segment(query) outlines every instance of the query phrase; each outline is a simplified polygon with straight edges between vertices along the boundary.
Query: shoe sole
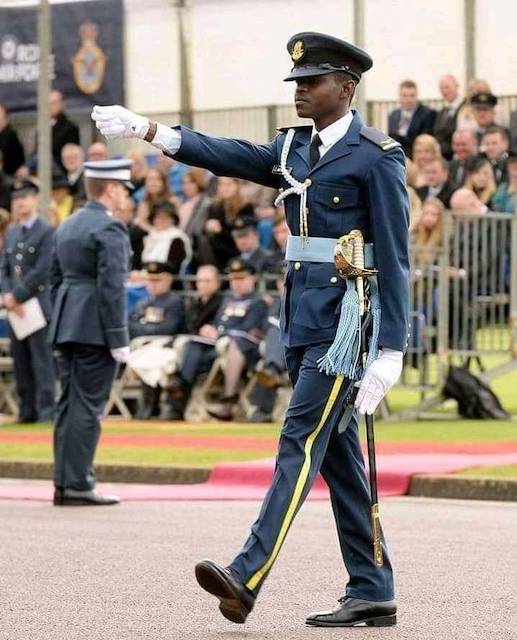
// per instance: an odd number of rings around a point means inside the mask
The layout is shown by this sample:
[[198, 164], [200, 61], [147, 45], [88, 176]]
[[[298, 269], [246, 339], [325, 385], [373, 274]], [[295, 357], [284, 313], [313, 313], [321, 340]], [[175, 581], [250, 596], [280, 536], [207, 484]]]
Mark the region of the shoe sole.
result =
[[395, 626], [397, 622], [397, 617], [396, 614], [393, 615], [372, 617], [349, 623], [337, 623], [314, 620], [306, 620], [306, 625], [310, 626], [327, 627], [352, 627], [366, 625], [364, 626], [379, 627]]
[[241, 624], [245, 622], [249, 611], [242, 603], [237, 594], [223, 577], [214, 567], [209, 564], [201, 562], [195, 568], [195, 574], [198, 584], [206, 591], [212, 595], [216, 596], [220, 601], [219, 609], [224, 617], [234, 623]]

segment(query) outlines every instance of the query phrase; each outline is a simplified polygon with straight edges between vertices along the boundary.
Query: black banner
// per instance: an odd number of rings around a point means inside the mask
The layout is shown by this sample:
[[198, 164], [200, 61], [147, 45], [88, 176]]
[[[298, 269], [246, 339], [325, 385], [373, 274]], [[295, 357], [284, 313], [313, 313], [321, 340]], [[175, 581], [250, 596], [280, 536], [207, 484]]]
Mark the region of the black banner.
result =
[[[124, 104], [123, 57], [123, 0], [91, 0], [87, 1], [51, 5], [52, 37], [52, 55], [49, 63], [53, 89], [61, 90], [65, 98], [67, 111], [88, 111], [93, 104]], [[37, 107], [37, 86], [40, 54], [37, 39], [37, 8], [0, 9], [0, 100], [11, 112], [35, 111]]]

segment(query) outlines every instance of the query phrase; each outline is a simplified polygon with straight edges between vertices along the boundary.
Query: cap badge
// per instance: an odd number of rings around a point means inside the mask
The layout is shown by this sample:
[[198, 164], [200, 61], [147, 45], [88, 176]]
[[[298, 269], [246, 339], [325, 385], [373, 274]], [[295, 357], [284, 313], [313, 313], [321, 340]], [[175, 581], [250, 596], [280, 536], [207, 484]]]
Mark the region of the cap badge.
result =
[[299, 40], [295, 42], [292, 50], [291, 55], [293, 62], [298, 62], [302, 59], [305, 54], [305, 49], [304, 44], [302, 40]]

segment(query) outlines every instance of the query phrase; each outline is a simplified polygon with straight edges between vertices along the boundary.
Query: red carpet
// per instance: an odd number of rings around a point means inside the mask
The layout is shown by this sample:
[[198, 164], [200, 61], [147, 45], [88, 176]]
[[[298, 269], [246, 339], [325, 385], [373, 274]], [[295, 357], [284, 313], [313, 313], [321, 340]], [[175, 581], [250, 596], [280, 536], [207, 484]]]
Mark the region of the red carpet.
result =
[[[247, 463], [223, 464], [216, 467], [206, 483], [190, 485], [140, 485], [132, 484], [100, 485], [99, 489], [104, 493], [114, 492], [126, 501], [159, 500], [259, 500], [263, 497], [271, 479], [274, 463], [273, 459]], [[411, 476], [415, 474], [440, 474], [449, 473], [470, 467], [517, 464], [517, 452], [478, 454], [468, 453], [424, 453], [412, 454], [404, 453], [379, 455], [377, 460], [380, 495], [386, 497], [406, 494], [409, 487]], [[0, 483], [0, 499], [48, 501], [51, 497], [52, 489], [50, 482], [35, 481], [5, 480]], [[310, 494], [310, 499], [327, 499], [328, 492], [322, 479], [319, 476]]]

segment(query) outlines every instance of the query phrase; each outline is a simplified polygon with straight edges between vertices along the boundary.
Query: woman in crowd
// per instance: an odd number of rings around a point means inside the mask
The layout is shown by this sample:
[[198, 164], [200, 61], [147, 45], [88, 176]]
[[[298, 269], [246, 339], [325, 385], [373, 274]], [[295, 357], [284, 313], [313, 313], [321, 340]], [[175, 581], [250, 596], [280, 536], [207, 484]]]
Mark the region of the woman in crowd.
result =
[[145, 180], [144, 190], [142, 199], [138, 204], [135, 223], [145, 230], [149, 230], [151, 225], [150, 216], [153, 206], [159, 202], [167, 201], [177, 206], [177, 202], [171, 194], [165, 174], [159, 170], [155, 168], [148, 170]]
[[408, 191], [410, 220], [409, 231], [412, 232], [416, 227], [420, 219], [422, 211], [422, 202], [416, 191], [415, 185], [417, 181], [418, 171], [416, 164], [410, 159], [406, 158], [407, 191]]
[[131, 172], [131, 181], [134, 186], [134, 190], [132, 194], [133, 199], [138, 203], [143, 197], [145, 189], [145, 181], [149, 167], [143, 153], [136, 149], [130, 149], [125, 156], [132, 161]]
[[413, 144], [412, 155], [413, 161], [416, 166], [416, 174], [413, 180], [414, 184], [412, 185], [415, 189], [426, 185], [425, 178], [422, 171], [424, 166], [431, 161], [441, 158], [441, 150], [438, 141], [431, 134], [420, 134], [415, 139]]
[[207, 173], [204, 169], [196, 168], [191, 168], [182, 176], [182, 187], [185, 200], [179, 207], [179, 226], [187, 234], [191, 241], [193, 253], [193, 262], [192, 267], [195, 271], [200, 261], [198, 254], [202, 243], [202, 239], [211, 201], [211, 199], [206, 195]]
[[495, 193], [497, 188], [492, 167], [489, 161], [484, 158], [475, 158], [467, 167], [466, 181], [464, 186], [474, 192], [481, 202], [489, 208], [491, 208], [491, 201]]
[[240, 181], [234, 178], [220, 177], [218, 183], [216, 198], [210, 207], [204, 229], [205, 234], [198, 253], [202, 264], [215, 264], [220, 270], [224, 269], [231, 258], [237, 256], [238, 252], [231, 233], [232, 225], [239, 216], [254, 216], [254, 210], [252, 205], [244, 201], [240, 191]]
[[495, 211], [509, 213], [517, 213], [517, 156], [513, 156], [508, 159], [507, 164], [508, 180], [501, 183], [492, 199], [492, 209]]
[[11, 223], [11, 217], [10, 212], [6, 209], [0, 207], [0, 253], [3, 249], [4, 245], [4, 241], [5, 235]]
[[178, 274], [183, 272], [190, 261], [192, 256], [191, 244], [187, 235], [179, 227], [179, 219], [175, 205], [167, 199], [154, 203], [149, 218], [150, 227], [144, 239], [144, 246], [142, 254], [142, 262], [166, 262], [174, 265], [174, 272]]
[[75, 203], [74, 198], [71, 194], [71, 189], [67, 177], [61, 172], [53, 172], [52, 179], [52, 199], [49, 206], [49, 215], [51, 223], [56, 227], [74, 212], [75, 208]]
[[433, 264], [437, 258], [439, 249], [442, 245], [443, 237], [443, 220], [445, 208], [442, 202], [436, 198], [428, 198], [423, 202], [421, 216], [413, 231], [411, 236], [412, 242], [415, 246], [414, 257], [414, 266], [421, 269]]

